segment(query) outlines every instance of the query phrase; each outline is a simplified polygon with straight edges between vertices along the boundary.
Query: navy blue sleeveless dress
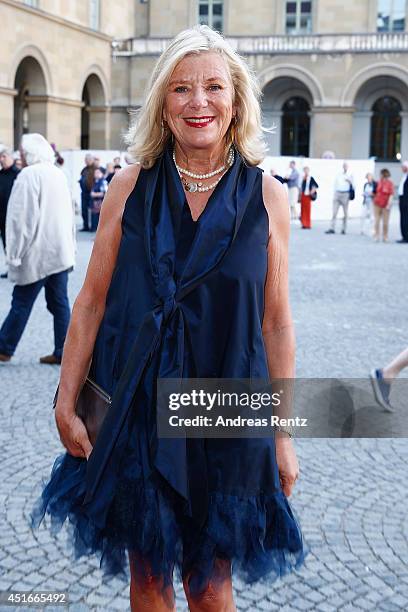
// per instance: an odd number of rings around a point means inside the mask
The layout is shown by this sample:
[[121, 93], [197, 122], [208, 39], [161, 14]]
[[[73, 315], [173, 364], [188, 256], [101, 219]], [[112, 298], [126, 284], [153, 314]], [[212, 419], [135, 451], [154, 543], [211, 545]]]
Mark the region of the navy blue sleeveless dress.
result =
[[143, 170], [126, 202], [122, 220], [122, 238], [103, 317], [95, 343], [90, 374], [113, 398], [110, 410], [88, 461], [64, 453], [56, 458], [50, 478], [31, 513], [32, 526], [38, 526], [46, 513], [50, 514], [52, 531], [58, 531], [67, 518], [75, 556], [97, 554], [106, 579], [117, 575], [129, 580], [128, 551], [133, 551], [147, 561], [150, 572], [164, 577], [164, 586], [169, 585], [174, 567], [182, 577], [191, 575], [189, 586], [193, 595], [202, 591], [211, 577], [216, 557], [231, 560], [234, 574], [251, 583], [265, 576], [273, 580], [302, 565], [309, 548], [302, 536], [299, 521], [282, 490], [277, 467], [274, 438], [240, 439], [167, 439], [156, 436], [156, 378], [269, 378], [262, 329], [267, 265], [268, 217], [262, 198], [262, 170], [247, 166], [237, 151], [233, 165], [214, 190], [197, 222], [193, 222], [180, 179], [168, 147], [150, 170]]

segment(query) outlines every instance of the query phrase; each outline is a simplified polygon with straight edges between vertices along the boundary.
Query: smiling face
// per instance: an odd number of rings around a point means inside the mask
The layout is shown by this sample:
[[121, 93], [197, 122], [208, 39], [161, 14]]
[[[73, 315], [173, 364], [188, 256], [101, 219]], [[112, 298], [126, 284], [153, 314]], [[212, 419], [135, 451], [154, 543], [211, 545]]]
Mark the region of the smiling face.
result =
[[234, 95], [232, 82], [226, 62], [220, 54], [215, 52], [204, 52], [187, 56], [181, 60], [174, 70], [166, 92], [163, 113], [163, 118], [167, 123], [177, 142], [186, 154], [190, 154], [196, 150], [206, 150], [211, 154], [218, 149], [223, 150], [223, 139], [236, 112], [236, 108], [233, 102]]

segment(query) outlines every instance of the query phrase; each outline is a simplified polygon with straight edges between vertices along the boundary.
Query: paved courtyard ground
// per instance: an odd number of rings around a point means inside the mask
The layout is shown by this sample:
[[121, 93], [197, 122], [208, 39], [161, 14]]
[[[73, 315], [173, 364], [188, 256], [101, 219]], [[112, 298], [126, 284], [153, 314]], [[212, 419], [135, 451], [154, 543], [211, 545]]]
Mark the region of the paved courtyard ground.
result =
[[[249, 586], [234, 582], [238, 611], [282, 610], [289, 612], [315, 609], [319, 612], [373, 610], [389, 611], [408, 610], [408, 447], [406, 439], [367, 439], [296, 439], [295, 444], [301, 469], [301, 476], [290, 501], [300, 519], [311, 552], [303, 569], [273, 584], [267, 582]], [[128, 610], [128, 586], [118, 580], [103, 586], [97, 559], [72, 561], [65, 546], [65, 529], [54, 539], [44, 526], [33, 533], [28, 525], [28, 517], [42, 478], [47, 478], [55, 456], [63, 450], [56, 431], [51, 405], [58, 377], [58, 368], [38, 365], [38, 357], [52, 351], [52, 320], [40, 295], [24, 336], [12, 361], [0, 367], [1, 413], [0, 444], [0, 590], [68, 590], [70, 601], [69, 610], [74, 612]], [[303, 231], [293, 225], [291, 243], [291, 297], [297, 335], [297, 377], [366, 377], [370, 367], [383, 363], [407, 345], [408, 245], [394, 244], [398, 236], [397, 213], [394, 209], [390, 244], [375, 244], [366, 236], [360, 236], [358, 221], [351, 221], [348, 235], [325, 235], [326, 223], [315, 223], [312, 231]], [[78, 234], [78, 264], [70, 279], [70, 296], [73, 301], [82, 283], [92, 244], [90, 235]], [[0, 320], [4, 318], [10, 304], [11, 284], [2, 279], [0, 286]], [[179, 611], [187, 610], [181, 586], [177, 585]]]

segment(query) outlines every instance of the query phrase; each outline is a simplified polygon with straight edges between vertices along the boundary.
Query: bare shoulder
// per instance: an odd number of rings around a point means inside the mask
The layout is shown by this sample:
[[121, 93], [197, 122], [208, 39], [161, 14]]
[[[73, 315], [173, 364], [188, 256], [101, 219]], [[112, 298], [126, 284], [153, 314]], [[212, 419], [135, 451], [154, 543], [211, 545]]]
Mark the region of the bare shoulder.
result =
[[109, 190], [114, 190], [117, 194], [121, 193], [129, 195], [135, 185], [139, 175], [141, 168], [141, 164], [132, 164], [118, 171], [113, 177], [109, 184]]
[[282, 231], [288, 230], [290, 221], [289, 212], [289, 207], [287, 191], [283, 185], [278, 180], [271, 176], [264, 173], [262, 179], [263, 183], [262, 188], [263, 198], [264, 204], [269, 216], [269, 233], [271, 234], [274, 229], [278, 229]]
[[139, 175], [141, 167], [138, 163], [122, 169], [113, 176], [110, 182], [104, 198], [101, 213], [100, 223], [103, 228], [106, 224], [111, 226], [116, 223], [120, 223], [124, 210], [126, 202], [135, 185]]

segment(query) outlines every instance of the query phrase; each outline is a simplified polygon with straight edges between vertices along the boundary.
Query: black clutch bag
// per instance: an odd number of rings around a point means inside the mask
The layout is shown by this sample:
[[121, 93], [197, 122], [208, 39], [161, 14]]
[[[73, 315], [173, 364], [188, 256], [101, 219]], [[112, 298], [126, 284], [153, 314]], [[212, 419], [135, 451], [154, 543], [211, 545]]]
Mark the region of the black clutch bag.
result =
[[[85, 382], [80, 392], [76, 405], [75, 411], [84, 423], [87, 431], [90, 442], [94, 446], [101, 427], [111, 404], [111, 397], [98, 385], [91, 378], [86, 378]], [[58, 395], [59, 385], [53, 399], [53, 408], [55, 409]]]

